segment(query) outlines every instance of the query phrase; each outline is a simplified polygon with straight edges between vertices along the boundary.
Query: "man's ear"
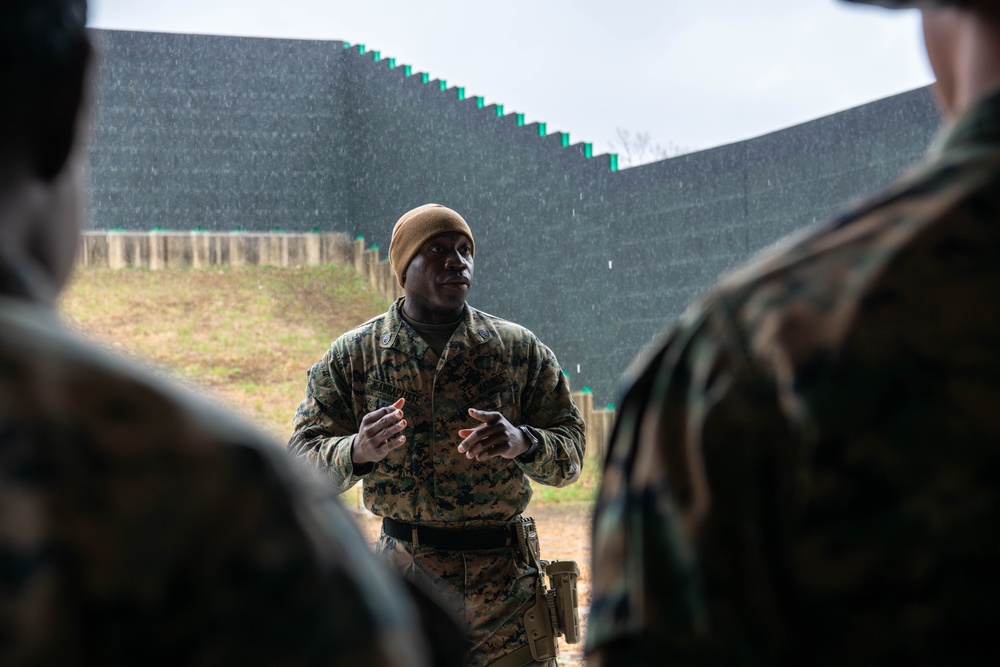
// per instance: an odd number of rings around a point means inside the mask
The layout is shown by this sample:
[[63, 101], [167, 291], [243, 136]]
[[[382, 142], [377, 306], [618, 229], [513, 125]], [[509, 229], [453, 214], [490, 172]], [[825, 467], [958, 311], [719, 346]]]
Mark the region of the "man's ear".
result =
[[55, 78], [43, 83], [43, 91], [36, 97], [38, 106], [30, 125], [32, 133], [31, 142], [37, 176], [47, 182], [53, 181], [63, 170], [71, 154], [81, 128], [81, 114], [84, 110], [83, 105], [89, 101], [88, 91], [90, 66], [95, 54], [89, 42], [85, 40], [80, 44], [78, 57]]

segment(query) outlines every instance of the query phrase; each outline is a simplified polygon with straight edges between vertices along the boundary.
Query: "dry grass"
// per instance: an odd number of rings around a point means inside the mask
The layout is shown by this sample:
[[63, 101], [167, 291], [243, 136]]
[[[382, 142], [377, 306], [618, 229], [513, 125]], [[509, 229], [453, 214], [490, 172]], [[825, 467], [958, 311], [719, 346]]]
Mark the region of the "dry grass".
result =
[[160, 371], [221, 400], [284, 442], [290, 437], [291, 419], [305, 389], [305, 370], [321, 357], [335, 336], [384, 310], [388, 304], [365, 290], [353, 269], [337, 266], [291, 268], [259, 268], [189, 269], [165, 271], [88, 269], [78, 272], [60, 307], [67, 319], [86, 335], [155, 365]]

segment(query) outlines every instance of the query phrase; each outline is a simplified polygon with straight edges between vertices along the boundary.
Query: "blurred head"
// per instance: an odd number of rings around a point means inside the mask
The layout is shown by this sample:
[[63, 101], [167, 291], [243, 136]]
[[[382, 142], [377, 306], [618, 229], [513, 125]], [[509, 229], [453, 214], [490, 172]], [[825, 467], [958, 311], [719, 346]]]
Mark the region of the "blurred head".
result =
[[3, 0], [0, 4], [0, 239], [5, 261], [15, 262], [34, 279], [47, 281], [52, 292], [63, 285], [72, 267], [81, 215], [82, 138], [84, 134], [87, 78], [92, 51], [85, 29], [87, 0]]
[[937, 79], [934, 89], [936, 100], [947, 118], [953, 119], [962, 114], [986, 94], [1000, 88], [1000, 0], [847, 0], [855, 3], [877, 5], [890, 8], [917, 8], [922, 10], [925, 42], [929, 61]]

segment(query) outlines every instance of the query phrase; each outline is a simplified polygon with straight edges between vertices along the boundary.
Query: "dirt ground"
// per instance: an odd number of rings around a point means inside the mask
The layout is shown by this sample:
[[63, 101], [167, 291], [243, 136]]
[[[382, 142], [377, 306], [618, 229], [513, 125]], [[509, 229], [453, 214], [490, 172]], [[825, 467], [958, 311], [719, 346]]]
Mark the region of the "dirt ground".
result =
[[[526, 514], [535, 518], [538, 527], [541, 555], [544, 560], [576, 560], [581, 572], [578, 584], [581, 625], [585, 630], [590, 601], [590, 527], [592, 505], [588, 503], [548, 503], [530, 507]], [[582, 667], [585, 663], [582, 656], [583, 641], [572, 646], [560, 640], [560, 654], [557, 660], [560, 667]], [[362, 510], [356, 514], [365, 533], [374, 543], [380, 531], [380, 518]]]

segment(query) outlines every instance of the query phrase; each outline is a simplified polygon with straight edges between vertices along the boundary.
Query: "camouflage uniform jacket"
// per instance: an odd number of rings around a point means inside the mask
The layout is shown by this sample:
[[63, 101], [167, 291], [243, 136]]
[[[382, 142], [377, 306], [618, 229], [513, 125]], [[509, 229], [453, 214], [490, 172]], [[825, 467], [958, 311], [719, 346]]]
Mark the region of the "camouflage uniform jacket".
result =
[[1000, 626], [1000, 236], [1000, 99], [997, 93], [959, 121], [929, 162], [850, 213], [796, 237], [723, 281], [633, 370], [611, 441], [594, 521], [592, 606], [587, 641], [592, 665], [695, 664], [996, 664], [1000, 653], [990, 638]]
[[[400, 316], [401, 298], [382, 314], [336, 339], [322, 359], [310, 369], [306, 397], [297, 410], [289, 449], [326, 473], [340, 493], [364, 479], [364, 503], [375, 514], [409, 522], [436, 525], [459, 523], [468, 526], [502, 523], [525, 510], [532, 493], [528, 480], [561, 487], [579, 478], [584, 452], [584, 425], [554, 355], [528, 329], [466, 306], [464, 319], [453, 334], [440, 359]], [[514, 425], [529, 425], [540, 444], [531, 462], [496, 458], [481, 462], [468, 459], [457, 451], [458, 430], [478, 425], [467, 414], [468, 407], [500, 412]], [[363, 477], [354, 473], [350, 449], [364, 415], [394, 402], [404, 396], [406, 444], [392, 452]]]
[[324, 482], [295, 463], [276, 445], [239, 421], [138, 368], [70, 334], [50, 309], [32, 302], [36, 293], [22, 275], [0, 260], [0, 664], [7, 665], [368, 665], [431, 665], [404, 584], [371, 557], [363, 538]]

